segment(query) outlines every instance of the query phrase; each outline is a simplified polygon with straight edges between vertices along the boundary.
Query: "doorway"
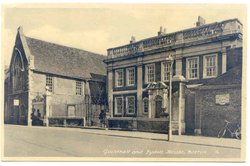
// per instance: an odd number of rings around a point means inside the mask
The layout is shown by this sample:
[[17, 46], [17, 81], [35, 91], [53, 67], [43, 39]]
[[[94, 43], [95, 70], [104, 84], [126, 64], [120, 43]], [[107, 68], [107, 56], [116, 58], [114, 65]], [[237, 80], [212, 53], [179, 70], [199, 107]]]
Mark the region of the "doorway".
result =
[[162, 111], [162, 100], [163, 100], [161, 96], [157, 95], [155, 98], [155, 118], [160, 118], [160, 115]]

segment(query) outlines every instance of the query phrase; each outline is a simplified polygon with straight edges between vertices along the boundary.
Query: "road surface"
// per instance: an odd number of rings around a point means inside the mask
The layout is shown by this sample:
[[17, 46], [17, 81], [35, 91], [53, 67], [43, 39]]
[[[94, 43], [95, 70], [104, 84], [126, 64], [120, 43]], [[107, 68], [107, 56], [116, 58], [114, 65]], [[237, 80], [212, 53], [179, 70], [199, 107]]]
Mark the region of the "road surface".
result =
[[171, 157], [180, 158], [240, 158], [240, 148], [221, 147], [209, 145], [205, 145], [179, 142], [170, 142], [159, 140], [153, 140], [137, 138], [119, 137], [112, 135], [105, 135], [86, 132], [82, 129], [43, 127], [34, 127], [11, 125], [5, 125], [4, 138], [4, 156], [7, 157], [138, 157], [171, 158]]

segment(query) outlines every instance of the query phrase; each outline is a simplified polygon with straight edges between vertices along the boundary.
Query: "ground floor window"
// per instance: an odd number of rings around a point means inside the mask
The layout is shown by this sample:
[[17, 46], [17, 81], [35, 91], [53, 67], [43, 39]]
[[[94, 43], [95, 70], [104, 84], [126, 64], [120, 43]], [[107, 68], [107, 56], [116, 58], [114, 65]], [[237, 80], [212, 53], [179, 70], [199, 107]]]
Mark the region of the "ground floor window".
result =
[[135, 97], [133, 96], [127, 96], [126, 99], [126, 113], [129, 114], [134, 114], [135, 112]]
[[121, 115], [123, 112], [123, 98], [121, 97], [116, 97], [115, 100], [115, 114]]
[[143, 100], [143, 111], [144, 113], [148, 113], [148, 106], [149, 102], [148, 104], [148, 98], [146, 96]]

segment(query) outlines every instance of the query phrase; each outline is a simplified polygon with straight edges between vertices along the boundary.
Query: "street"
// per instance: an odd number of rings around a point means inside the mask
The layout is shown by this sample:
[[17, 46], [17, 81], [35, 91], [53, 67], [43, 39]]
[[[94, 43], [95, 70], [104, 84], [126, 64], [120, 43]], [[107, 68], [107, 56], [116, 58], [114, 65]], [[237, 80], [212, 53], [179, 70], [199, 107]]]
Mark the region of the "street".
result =
[[[171, 157], [178, 158], [239, 158], [241, 150], [239, 145], [240, 145], [240, 140], [232, 140], [232, 146], [214, 146], [212, 143], [208, 144], [202, 140], [201, 143], [179, 141], [168, 142], [164, 140], [150, 139], [137, 138], [126, 136], [119, 136], [118, 134], [124, 131], [118, 131], [87, 129], [68, 128], [40, 127], [33, 127], [13, 125], [5, 125], [4, 138], [4, 157], [145, 157], [164, 158], [162, 157], [171, 158]], [[218, 138], [206, 138], [207, 142], [219, 140]], [[139, 131], [134, 133], [140, 135]], [[145, 133], [149, 135], [155, 133]], [[108, 133], [113, 133], [115, 134], [106, 134]], [[129, 133], [128, 131], [123, 133]], [[193, 136], [189, 138], [195, 137]]]

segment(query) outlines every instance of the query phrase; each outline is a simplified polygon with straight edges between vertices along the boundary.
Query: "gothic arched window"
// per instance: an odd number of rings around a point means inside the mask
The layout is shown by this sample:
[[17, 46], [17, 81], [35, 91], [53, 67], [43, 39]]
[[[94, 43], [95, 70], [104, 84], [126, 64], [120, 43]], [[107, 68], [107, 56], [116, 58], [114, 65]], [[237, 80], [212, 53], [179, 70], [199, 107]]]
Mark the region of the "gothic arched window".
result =
[[21, 90], [22, 90], [24, 79], [24, 65], [23, 58], [20, 51], [16, 48], [15, 49], [15, 53], [14, 58], [12, 71], [13, 81], [13, 89], [14, 91]]

